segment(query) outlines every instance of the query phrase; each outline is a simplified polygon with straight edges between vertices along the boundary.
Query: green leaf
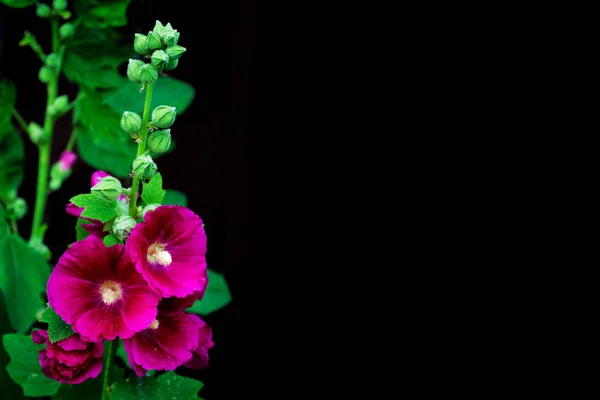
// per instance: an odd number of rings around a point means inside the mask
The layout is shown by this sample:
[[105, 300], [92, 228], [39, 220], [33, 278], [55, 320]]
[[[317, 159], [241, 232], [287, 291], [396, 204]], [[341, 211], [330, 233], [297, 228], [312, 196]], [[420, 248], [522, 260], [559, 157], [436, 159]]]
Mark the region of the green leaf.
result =
[[14, 8], [23, 8], [35, 4], [36, 0], [0, 0], [0, 2]]
[[0, 289], [4, 295], [10, 321], [15, 330], [22, 333], [27, 332], [36, 319], [37, 313], [43, 309], [45, 304], [42, 300], [42, 295], [45, 291], [47, 281], [50, 271], [49, 266], [42, 256], [34, 250], [17, 235], [0, 235]]
[[[80, 384], [69, 385], [69, 384], [61, 385], [58, 393], [52, 396], [52, 400], [100, 400], [102, 394], [103, 378], [103, 372], [96, 379], [89, 379]], [[124, 371], [123, 369], [115, 366], [113, 366], [110, 376], [111, 383], [123, 379]]]
[[162, 177], [160, 173], [156, 173], [150, 180], [148, 183], [144, 183], [141, 197], [143, 201], [147, 204], [162, 204], [163, 199], [165, 195], [166, 191], [162, 189]]
[[102, 1], [98, 0], [75, 0], [75, 9], [78, 15], [86, 26], [97, 28], [104, 28], [112, 26], [125, 26], [127, 22], [126, 14], [127, 8], [131, 0], [106, 0]]
[[48, 306], [41, 316], [40, 322], [46, 322], [48, 325], [48, 330], [47, 330], [49, 337], [51, 343], [66, 339], [73, 335], [74, 333], [70, 325], [65, 322], [58, 314]]
[[187, 198], [185, 194], [179, 191], [175, 190], [166, 190], [166, 193], [162, 203], [164, 205], [179, 205], [185, 207], [188, 205]]
[[124, 363], [128, 368], [132, 368], [129, 362], [127, 353], [124, 347], [123, 340], [119, 341], [119, 346], [117, 350], [116, 354]]
[[81, 194], [70, 199], [71, 202], [78, 207], [86, 207], [81, 215], [81, 216], [87, 218], [99, 220], [100, 222], [104, 223], [114, 218], [117, 214], [116, 210], [117, 204], [116, 200], [106, 201], [93, 194]]
[[108, 247], [109, 247], [116, 244], [120, 244], [121, 243], [114, 233], [112, 233], [103, 238], [103, 243]]
[[9, 125], [12, 117], [12, 113], [16, 102], [16, 89], [13, 83], [7, 78], [1, 78], [0, 81], [0, 137], [7, 131], [6, 126]]
[[30, 335], [16, 334], [5, 334], [2, 339], [4, 347], [9, 355], [11, 360], [6, 369], [11, 378], [23, 388], [23, 391], [26, 396], [35, 397], [51, 396], [57, 392], [60, 386], [60, 383], [43, 375], [39, 361], [39, 350], [43, 349], [45, 345], [36, 345], [33, 341]]
[[207, 269], [208, 275], [208, 286], [204, 296], [201, 300], [196, 301], [191, 308], [185, 310], [189, 312], [201, 315], [207, 315], [222, 308], [231, 301], [231, 296], [230, 291], [224, 276], [210, 269]]
[[[20, 386], [15, 383], [9, 376], [6, 367], [9, 362], [9, 357], [3, 346], [0, 346], [0, 386], [3, 399], [4, 398], [12, 400], [20, 400], [24, 399], [23, 392]], [[9, 333], [13, 333], [14, 331], [10, 325], [5, 304], [4, 297], [0, 290], [0, 336]]]
[[[0, 199], [4, 198], [8, 192], [16, 190], [20, 185], [23, 178], [24, 156], [24, 145], [20, 136], [11, 124], [4, 126], [0, 126]], [[3, 131], [4, 128], [8, 129]]]
[[88, 224], [91, 222], [79, 217], [77, 220], [76, 227], [76, 241], [80, 241], [83, 240], [90, 235], [82, 226], [82, 224]]
[[198, 399], [197, 394], [204, 385], [202, 382], [190, 378], [179, 376], [174, 371], [169, 371], [155, 379], [146, 377], [142, 378], [133, 377], [128, 379], [116, 382], [111, 387], [110, 400], [135, 400], [139, 399], [150, 400], [187, 400]]
[[[182, 115], [191, 103], [195, 95], [195, 89], [189, 84], [171, 77], [162, 77], [156, 81], [153, 89], [152, 100], [152, 109], [160, 105], [168, 105], [177, 108], [177, 115]], [[140, 84], [129, 81], [124, 79], [124, 81], [117, 90], [108, 92], [103, 95], [103, 102], [109, 106], [120, 115], [124, 111], [132, 111], [142, 115], [144, 106], [145, 96], [145, 92], [140, 92]]]

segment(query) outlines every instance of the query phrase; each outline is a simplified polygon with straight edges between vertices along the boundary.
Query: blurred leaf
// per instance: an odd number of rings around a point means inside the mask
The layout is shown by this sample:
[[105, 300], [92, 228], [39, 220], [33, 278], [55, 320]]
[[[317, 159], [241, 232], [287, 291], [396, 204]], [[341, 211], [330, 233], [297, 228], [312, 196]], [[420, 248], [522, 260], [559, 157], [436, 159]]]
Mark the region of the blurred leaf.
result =
[[[183, 113], [191, 103], [195, 95], [195, 89], [189, 84], [171, 77], [161, 77], [156, 82], [153, 89], [152, 100], [152, 110], [159, 105], [168, 105], [176, 108], [178, 115]], [[145, 91], [140, 93], [140, 84], [129, 81], [123, 78], [123, 82], [117, 90], [108, 92], [103, 95], [103, 102], [120, 115], [125, 111], [132, 111], [142, 115], [144, 106], [145, 96]], [[175, 122], [175, 128], [177, 123]]]
[[47, 330], [50, 342], [54, 343], [58, 341], [66, 339], [73, 335], [74, 333], [70, 325], [65, 322], [55, 311], [48, 306], [45, 311], [41, 314], [40, 322], [44, 322], [48, 324], [48, 328]]
[[[24, 157], [24, 145], [21, 137], [12, 125], [0, 126], [0, 199], [5, 197], [8, 192], [15, 190], [19, 187], [23, 179]], [[8, 128], [3, 132], [1, 131], [5, 128]]]
[[125, 351], [124, 345], [122, 340], [120, 340], [119, 343], [116, 354], [124, 363], [128, 368], [131, 368], [126, 350]]
[[108, 247], [117, 244], [121, 243], [114, 233], [110, 233], [110, 234], [105, 237], [104, 236], [103, 243]]
[[166, 193], [162, 203], [164, 205], [179, 205], [185, 207], [188, 205], [187, 198], [185, 194], [179, 191], [175, 190], [166, 190]]
[[[57, 393], [52, 398], [52, 400], [101, 400], [103, 381], [103, 372], [99, 375], [94, 379], [89, 379], [80, 384], [76, 384], [72, 385], [68, 384], [62, 385]], [[121, 368], [113, 366], [111, 373], [111, 381], [114, 382], [122, 379], [125, 371]]]
[[204, 296], [201, 300], [197, 300], [192, 306], [192, 307], [185, 310], [189, 312], [201, 315], [207, 315], [222, 308], [231, 301], [231, 296], [230, 291], [224, 276], [210, 269], [207, 269], [208, 275], [208, 286]]
[[75, 0], [75, 8], [76, 12], [86, 26], [97, 28], [104, 28], [112, 26], [125, 26], [127, 23], [126, 14], [127, 8], [131, 0]]
[[104, 200], [93, 194], [81, 194], [69, 199], [76, 206], [85, 208], [81, 215], [83, 217], [98, 220], [103, 223], [107, 222], [117, 215], [116, 209], [117, 205], [116, 200], [108, 201]]
[[2, 135], [8, 131], [7, 127], [11, 122], [12, 114], [16, 101], [16, 90], [15, 86], [12, 81], [5, 77], [0, 79], [0, 139]]
[[91, 222], [79, 217], [77, 220], [76, 227], [76, 241], [84, 240], [86, 237], [90, 235], [89, 232], [85, 230], [82, 226], [82, 224], [88, 224]]
[[194, 379], [180, 376], [173, 371], [169, 371], [155, 379], [146, 377], [142, 378], [132, 377], [128, 379], [115, 382], [111, 387], [110, 400], [136, 400], [140, 399], [151, 400], [187, 400], [198, 399], [197, 394], [204, 385], [203, 383]]
[[[9, 361], [9, 357], [3, 346], [0, 346], [0, 387], [2, 391], [2, 397], [11, 400], [19, 400], [24, 399], [23, 392], [19, 385], [16, 384], [9, 376], [6, 367]], [[0, 290], [0, 336], [5, 334], [14, 332], [9, 322], [4, 299], [2, 292]], [[0, 219], [0, 225], [2, 225], [2, 221]], [[2, 235], [1, 231], [0, 235]]]
[[156, 173], [150, 180], [148, 183], [144, 183], [141, 197], [143, 201], [147, 204], [161, 204], [165, 195], [165, 191], [162, 187], [162, 177], [160, 173]]
[[23, 8], [29, 6], [30, 6], [36, 3], [36, 0], [0, 0], [0, 2], [14, 8]]
[[4, 334], [2, 340], [5, 348], [10, 357], [10, 362], [6, 368], [11, 378], [23, 388], [23, 391], [26, 396], [35, 397], [50, 396], [56, 393], [60, 387], [60, 383], [43, 375], [39, 361], [38, 351], [43, 349], [44, 345], [38, 345], [34, 343], [30, 335], [14, 334]]
[[42, 256], [34, 250], [17, 235], [0, 235], [0, 289], [4, 294], [10, 321], [15, 330], [22, 333], [27, 331], [35, 321], [37, 313], [46, 305], [42, 300], [42, 294], [45, 290], [50, 271], [49, 266]]

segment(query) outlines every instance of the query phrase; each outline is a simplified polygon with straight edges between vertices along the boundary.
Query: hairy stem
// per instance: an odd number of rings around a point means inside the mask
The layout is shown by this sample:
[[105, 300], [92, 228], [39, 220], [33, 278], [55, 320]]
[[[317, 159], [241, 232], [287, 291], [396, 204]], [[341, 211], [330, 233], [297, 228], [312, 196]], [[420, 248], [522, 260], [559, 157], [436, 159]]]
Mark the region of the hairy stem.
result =
[[15, 108], [14, 107], [12, 112], [13, 116], [18, 122], [21, 127], [24, 131], [26, 133], [28, 133], [28, 125], [25, 120]]
[[[151, 84], [146, 87], [146, 94], [142, 120], [142, 126], [140, 134], [140, 141], [138, 144], [137, 156], [144, 155], [148, 133], [148, 125], [150, 114], [152, 96], [153, 88], [153, 84]], [[131, 217], [135, 218], [137, 214], [137, 196], [140, 180], [138, 176], [134, 176], [131, 191], [129, 209], [129, 213]]]
[[104, 374], [103, 377], [103, 384], [102, 395], [101, 400], [107, 400], [109, 396], [110, 378], [109, 380], [112, 367], [114, 363], [114, 357], [116, 352], [115, 350], [116, 344], [119, 339], [114, 340], [109, 342], [108, 347], [106, 350], [107, 354], [105, 362], [103, 369]]
[[54, 124], [54, 119], [50, 114], [48, 110], [55, 100], [58, 92], [58, 80], [64, 52], [64, 48], [59, 48], [59, 40], [58, 19], [51, 19], [52, 41], [52, 53], [58, 53], [58, 60], [55, 72], [52, 76], [47, 86], [47, 104], [44, 123], [44, 129], [46, 138], [39, 148], [38, 175], [36, 191], [36, 199], [30, 240], [41, 240], [42, 236], [40, 230], [43, 220], [48, 192], [48, 182], [52, 136]]

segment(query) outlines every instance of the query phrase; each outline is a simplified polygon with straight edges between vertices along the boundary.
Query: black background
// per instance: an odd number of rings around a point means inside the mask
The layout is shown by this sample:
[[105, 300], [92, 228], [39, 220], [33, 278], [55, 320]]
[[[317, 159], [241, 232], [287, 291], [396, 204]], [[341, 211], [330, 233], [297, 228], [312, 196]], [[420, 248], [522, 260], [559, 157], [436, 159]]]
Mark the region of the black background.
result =
[[[248, 267], [248, 220], [247, 141], [253, 126], [255, 34], [256, 9], [253, 1], [161, 1], [133, 0], [128, 10], [128, 26], [120, 29], [133, 40], [133, 33], [148, 33], [157, 19], [165, 24], [169, 21], [181, 34], [179, 44], [188, 49], [177, 67], [170, 75], [189, 83], [196, 89], [196, 97], [186, 112], [178, 117], [172, 128], [172, 133], [177, 142], [177, 149], [157, 161], [166, 188], [176, 189], [188, 194], [188, 206], [203, 218], [208, 239], [208, 266], [225, 275], [232, 292], [233, 301], [223, 309], [204, 318], [213, 329], [215, 347], [211, 350], [209, 367], [200, 371], [191, 371], [180, 368], [178, 372], [201, 380], [206, 384], [200, 393], [208, 400], [237, 398], [236, 372], [241, 364], [238, 355], [242, 352], [241, 325], [241, 305], [244, 301], [241, 276]], [[47, 52], [50, 44], [49, 23], [35, 16], [35, 6], [16, 10], [0, 4], [0, 74], [8, 76], [17, 86], [17, 108], [27, 121], [35, 121], [42, 126], [46, 99], [45, 87], [37, 78], [41, 62], [30, 49], [17, 46], [25, 30], [31, 31]], [[75, 219], [65, 214], [65, 206], [71, 196], [88, 191], [93, 169], [80, 162], [74, 167], [73, 173], [60, 190], [49, 197], [45, 221], [49, 224], [45, 242], [53, 252], [53, 264], [75, 237]], [[28, 238], [34, 201], [37, 170], [37, 150], [24, 136], [26, 143], [26, 164], [25, 179], [19, 194], [27, 200], [31, 212], [19, 224], [22, 236]], [[52, 163], [56, 160], [65, 146], [71, 132], [70, 116], [57, 121], [52, 149]], [[68, 94], [72, 100], [76, 94], [76, 87], [62, 77], [58, 94]]]

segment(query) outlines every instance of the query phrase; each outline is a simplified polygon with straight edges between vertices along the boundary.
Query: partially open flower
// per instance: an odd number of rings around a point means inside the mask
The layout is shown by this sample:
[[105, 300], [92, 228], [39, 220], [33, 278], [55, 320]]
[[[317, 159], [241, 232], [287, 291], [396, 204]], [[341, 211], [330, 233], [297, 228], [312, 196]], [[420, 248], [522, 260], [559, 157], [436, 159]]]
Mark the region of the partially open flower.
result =
[[100, 373], [102, 369], [102, 360], [104, 348], [103, 342], [89, 342], [85, 341], [77, 334], [63, 340], [53, 343], [50, 342], [47, 331], [39, 329], [32, 332], [32, 339], [37, 344], [45, 344], [46, 348], [39, 351], [39, 360], [42, 367], [42, 371], [45, 376], [61, 383], [72, 384], [78, 384], [90, 378], [96, 378]]

